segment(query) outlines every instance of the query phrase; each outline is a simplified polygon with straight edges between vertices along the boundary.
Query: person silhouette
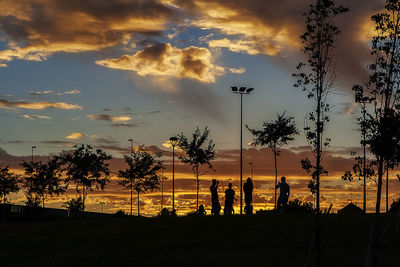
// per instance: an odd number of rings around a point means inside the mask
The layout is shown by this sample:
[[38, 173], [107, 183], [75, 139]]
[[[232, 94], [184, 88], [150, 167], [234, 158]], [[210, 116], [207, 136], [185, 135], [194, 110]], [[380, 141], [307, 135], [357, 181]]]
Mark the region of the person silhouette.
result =
[[235, 198], [235, 192], [232, 188], [232, 183], [230, 183], [228, 184], [228, 188], [225, 192], [225, 202], [224, 211], [224, 215], [230, 215], [234, 213], [233, 205]]
[[243, 190], [245, 195], [245, 205], [246, 205], [244, 209], [245, 214], [253, 214], [253, 208], [251, 204], [252, 203], [252, 199], [253, 185], [252, 180], [249, 176], [243, 186]]
[[281, 182], [279, 182], [276, 186], [276, 188], [280, 188], [280, 194], [278, 198], [277, 205], [278, 210], [280, 210], [284, 208], [287, 205], [290, 193], [290, 186], [286, 183], [286, 179], [283, 175], [283, 177], [281, 177]]
[[206, 215], [206, 211], [205, 210], [204, 205], [200, 205], [199, 208], [198, 212], [197, 210], [197, 215], [201, 215], [200, 216]]
[[218, 189], [219, 181], [215, 180], [217, 179], [212, 179], [212, 185], [210, 186], [211, 198], [212, 207], [211, 212], [212, 215], [218, 215], [220, 214], [221, 206], [219, 202], [218, 193]]

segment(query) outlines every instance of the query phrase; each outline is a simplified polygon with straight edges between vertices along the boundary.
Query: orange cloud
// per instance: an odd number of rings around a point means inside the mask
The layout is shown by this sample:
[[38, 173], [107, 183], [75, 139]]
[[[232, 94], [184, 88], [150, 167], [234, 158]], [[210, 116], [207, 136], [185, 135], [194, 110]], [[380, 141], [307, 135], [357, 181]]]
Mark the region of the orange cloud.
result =
[[9, 109], [21, 108], [25, 109], [40, 110], [51, 108], [69, 110], [79, 110], [83, 109], [83, 107], [79, 105], [74, 104], [70, 104], [62, 102], [50, 102], [46, 101], [38, 102], [13, 101], [9, 101], [4, 99], [0, 99], [0, 108]]
[[78, 139], [82, 139], [84, 135], [78, 132], [74, 132], [64, 138], [68, 139], [72, 139], [74, 140]]
[[91, 120], [101, 120], [115, 122], [126, 122], [132, 119], [131, 117], [127, 116], [114, 116], [106, 114], [95, 114], [93, 115], [91, 114], [86, 116]]
[[216, 76], [224, 75], [225, 71], [224, 68], [213, 63], [213, 57], [209, 49], [192, 46], [182, 49], [174, 47], [168, 43], [166, 44], [158, 44], [146, 47], [144, 50], [138, 52], [133, 55], [124, 55], [118, 58], [96, 61], [97, 64], [108, 68], [124, 70], [135, 71], [138, 75], [143, 76], [151, 75], [154, 76], [166, 77], [187, 78], [195, 79], [202, 82], [209, 83], [215, 82]]

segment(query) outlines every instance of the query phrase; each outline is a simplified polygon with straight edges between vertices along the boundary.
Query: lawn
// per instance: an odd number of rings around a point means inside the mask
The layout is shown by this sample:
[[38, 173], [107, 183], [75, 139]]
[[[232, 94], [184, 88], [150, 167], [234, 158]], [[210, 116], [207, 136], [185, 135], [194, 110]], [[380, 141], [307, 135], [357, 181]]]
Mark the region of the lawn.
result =
[[[139, 218], [113, 218], [101, 220], [84, 220], [49, 222], [20, 222], [0, 225], [0, 266], [303, 266], [311, 240], [314, 223], [313, 216], [302, 214], [285, 214], [279, 215], [217, 217]], [[324, 266], [364, 266], [369, 229], [373, 215], [330, 215], [323, 218], [327, 223], [323, 229], [324, 251]], [[398, 255], [400, 248], [400, 234], [394, 234], [390, 228], [381, 255], [382, 266], [400, 266]], [[382, 215], [382, 226], [388, 225], [396, 220], [393, 215]]]

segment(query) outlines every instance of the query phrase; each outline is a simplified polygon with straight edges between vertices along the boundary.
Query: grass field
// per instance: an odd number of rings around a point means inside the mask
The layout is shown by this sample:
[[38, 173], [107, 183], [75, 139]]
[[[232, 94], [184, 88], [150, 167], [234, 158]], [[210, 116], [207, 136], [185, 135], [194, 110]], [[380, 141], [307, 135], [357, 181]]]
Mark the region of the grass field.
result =
[[[112, 218], [104, 220], [83, 220], [59, 222], [34, 222], [12, 223], [0, 225], [0, 266], [303, 266], [311, 240], [314, 223], [312, 215], [296, 214], [279, 215], [218, 217], [144, 218]], [[323, 230], [324, 249], [324, 266], [364, 266], [369, 230], [372, 215], [343, 216], [330, 215], [326, 218], [326, 224]], [[400, 235], [390, 232], [381, 253], [381, 266], [400, 266], [398, 254], [400, 250]], [[395, 220], [393, 215], [382, 215], [382, 225], [388, 225]]]

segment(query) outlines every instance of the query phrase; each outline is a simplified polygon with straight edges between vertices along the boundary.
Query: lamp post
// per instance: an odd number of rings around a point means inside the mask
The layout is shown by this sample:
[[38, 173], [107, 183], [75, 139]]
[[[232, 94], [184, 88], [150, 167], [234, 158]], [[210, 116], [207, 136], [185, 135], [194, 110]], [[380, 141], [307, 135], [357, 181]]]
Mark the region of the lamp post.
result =
[[[134, 215], [133, 214], [133, 204], [132, 206], [133, 200], [133, 190], [132, 183], [131, 181], [130, 196], [130, 204], [131, 202], [130, 209], [130, 216]], [[131, 143], [130, 147], [131, 153], [131, 157], [133, 153], [133, 139], [129, 139], [127, 140]], [[139, 203], [138, 204], [139, 206]]]
[[31, 163], [33, 163], [33, 160], [34, 150], [36, 147], [37, 146], [32, 146], [31, 149], [32, 149], [31, 152]]
[[242, 179], [243, 169], [242, 140], [242, 133], [243, 107], [243, 103], [242, 98], [244, 94], [249, 94], [252, 90], [253, 92], [254, 88], [240, 87], [238, 90], [238, 87], [231, 87], [233, 93], [241, 95], [240, 96], [240, 108], [241, 112], [240, 117], [240, 213], [242, 216], [243, 212], [243, 184]]
[[174, 174], [175, 156], [175, 146], [176, 146], [178, 142], [178, 138], [175, 136], [171, 137], [170, 136], [169, 140], [172, 147], [173, 153], [172, 171], [172, 205], [172, 211], [173, 213], [175, 209], [174, 204], [174, 195], [175, 191], [174, 180]]

